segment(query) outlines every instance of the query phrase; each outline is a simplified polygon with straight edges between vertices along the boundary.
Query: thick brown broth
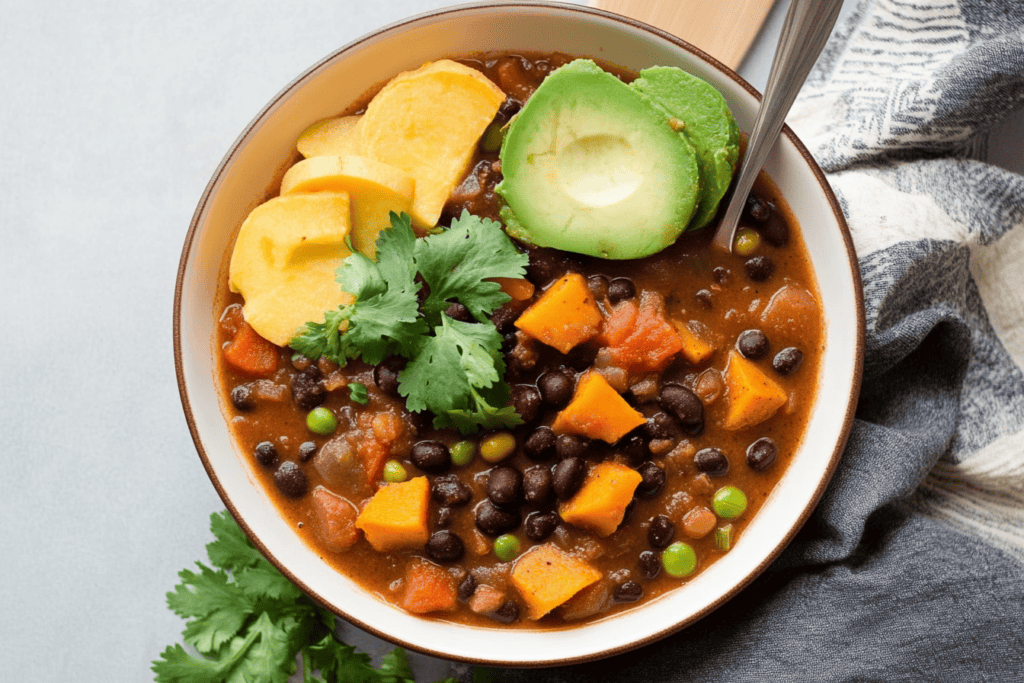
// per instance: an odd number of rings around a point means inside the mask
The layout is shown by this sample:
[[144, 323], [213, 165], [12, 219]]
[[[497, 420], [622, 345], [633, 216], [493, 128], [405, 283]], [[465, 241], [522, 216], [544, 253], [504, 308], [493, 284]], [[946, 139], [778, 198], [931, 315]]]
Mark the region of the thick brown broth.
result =
[[[635, 467], [646, 459], [665, 470], [665, 486], [655, 498], [637, 498], [617, 531], [605, 538], [564, 523], [546, 540], [597, 567], [609, 596], [602, 609], [583, 621], [610, 615], [679, 587], [722, 556], [713, 531], [697, 539], [684, 533], [684, 516], [695, 508], [711, 508], [711, 496], [724, 483], [744, 490], [750, 504], [737, 520], [715, 520], [716, 528], [732, 523], [734, 544], [741, 541], [746, 528], [785, 471], [802, 438], [815, 393], [823, 340], [815, 279], [795, 219], [769, 180], [762, 176], [754, 192], [772, 205], [771, 223], [788, 227], [788, 245], [774, 246], [764, 239], [757, 253], [771, 258], [775, 271], [765, 282], [755, 282], [745, 273], [744, 258], [715, 249], [710, 244], [713, 227], [684, 236], [659, 254], [637, 261], [607, 261], [546, 250], [531, 250], [531, 277], [539, 295], [553, 278], [567, 270], [592, 278], [630, 278], [638, 294], [654, 291], [664, 296], [667, 318], [685, 324], [716, 349], [710, 361], [694, 366], [679, 358], [664, 371], [631, 378], [627, 398], [652, 422], [662, 410], [647, 389], [674, 382], [695, 390], [705, 402], [705, 429], [695, 437], [676, 431], [667, 438], [644, 436], [647, 450], [642, 458], [631, 457], [624, 449], [593, 441], [583, 458], [590, 464], [612, 459]], [[373, 368], [356, 361], [341, 369], [324, 360], [318, 363], [328, 390], [323, 404], [339, 417], [339, 428], [332, 437], [321, 437], [306, 430], [306, 412], [291, 399], [293, 378], [309, 361], [292, 362], [292, 351], [280, 349], [280, 368], [272, 378], [253, 381], [221, 361], [220, 384], [225, 397], [244, 384], [255, 398], [253, 407], [242, 412], [226, 397], [227, 414], [243, 454], [254, 454], [260, 442], [272, 442], [279, 462], [294, 461], [306, 473], [309, 493], [321, 485], [347, 498], [361, 509], [375, 488], [358, 477], [321, 473], [315, 456], [304, 462], [300, 445], [313, 441], [319, 454], [330, 441], [343, 438], [354, 450], [374, 441], [374, 416], [390, 414], [398, 433], [387, 445], [389, 459], [399, 460], [413, 478], [422, 474], [408, 457], [414, 441], [438, 440], [450, 445], [463, 439], [457, 433], [432, 430], [428, 421], [406, 412], [402, 401], [377, 388]], [[253, 462], [252, 468], [274, 503], [303, 539], [339, 571], [388, 602], [397, 602], [408, 562], [427, 556], [422, 548], [379, 553], [363, 539], [344, 552], [332, 552], [319, 532], [308, 494], [296, 499], [283, 495], [274, 482], [274, 469]], [[465, 542], [465, 558], [444, 566], [460, 582], [469, 574], [517, 603], [516, 591], [507, 583], [513, 562], [500, 562], [492, 550], [493, 538], [479, 531], [473, 508], [487, 497], [487, 475], [494, 467], [477, 456], [469, 466], [452, 469], [472, 491], [471, 503], [445, 509], [433, 500], [430, 505], [430, 531], [448, 528]], [[728, 401], [721, 377], [740, 333], [755, 328], [768, 335], [770, 350], [758, 363], [789, 395], [788, 402], [770, 420], [733, 432], [721, 427]], [[542, 371], [564, 367], [577, 375], [594, 364], [595, 344], [586, 344], [566, 356], [510, 333], [506, 350], [510, 384], [534, 386]], [[675, 523], [675, 539], [689, 542], [698, 556], [697, 570], [685, 580], [661, 573], [646, 579], [639, 565], [639, 553], [653, 550], [647, 535], [654, 516], [665, 515]], [[571, 59], [554, 54], [545, 58], [509, 56], [465, 62], [483, 71], [510, 96], [525, 99], [551, 69]], [[501, 174], [496, 153], [479, 151], [465, 182], [454, 192], [444, 215], [451, 217], [466, 208], [477, 215], [495, 217], [501, 201], [492, 191]], [[221, 283], [219, 304], [218, 346], [227, 346], [238, 328], [241, 299]], [[556, 461], [533, 461], [523, 450], [524, 441], [537, 425], [550, 425], [557, 411], [548, 405], [529, 424], [516, 430], [517, 453], [500, 464], [524, 470]], [[710, 477], [697, 470], [692, 457], [699, 449], [714, 447], [726, 454], [731, 467], [724, 477]], [[754, 471], [744, 459], [749, 444], [769, 436], [778, 447], [778, 458], [765, 471]], [[461, 600], [457, 611], [433, 614], [436, 618], [484, 626], [499, 626], [492, 612], [476, 614]], [[790, 375], [772, 372], [774, 354], [789, 346], [803, 352], [803, 363]], [[537, 622], [521, 617], [502, 627], [557, 628], [580, 622], [563, 619], [559, 609]], [[773, 299], [793, 297], [808, 306], [786, 309], [787, 315], [765, 314]], [[368, 387], [369, 400], [366, 406], [351, 401], [344, 385], [356, 381]], [[610, 597], [627, 581], [643, 587], [639, 602]], [[533, 545], [520, 524], [514, 531], [524, 552]], [[521, 518], [555, 506], [522, 504]], [[597, 293], [605, 316], [612, 304]], [[529, 302], [509, 307], [519, 313]]]

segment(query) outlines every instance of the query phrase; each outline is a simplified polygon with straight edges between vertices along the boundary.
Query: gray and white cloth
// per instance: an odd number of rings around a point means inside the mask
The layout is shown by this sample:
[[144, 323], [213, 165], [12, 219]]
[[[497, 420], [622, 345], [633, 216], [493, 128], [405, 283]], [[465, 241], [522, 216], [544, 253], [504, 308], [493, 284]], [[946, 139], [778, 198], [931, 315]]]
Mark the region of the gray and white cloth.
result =
[[984, 163], [989, 129], [1024, 103], [1024, 3], [1019, 0], [863, 0], [833, 36], [787, 120], [825, 171], [846, 215], [860, 260], [867, 311], [867, 344], [864, 383], [849, 444], [823, 500], [794, 542], [757, 581], [715, 613], [677, 634], [636, 652], [585, 665], [539, 671], [504, 672], [503, 681], [697, 681], [847, 680], [1024, 681], [1024, 193], [1024, 177]]

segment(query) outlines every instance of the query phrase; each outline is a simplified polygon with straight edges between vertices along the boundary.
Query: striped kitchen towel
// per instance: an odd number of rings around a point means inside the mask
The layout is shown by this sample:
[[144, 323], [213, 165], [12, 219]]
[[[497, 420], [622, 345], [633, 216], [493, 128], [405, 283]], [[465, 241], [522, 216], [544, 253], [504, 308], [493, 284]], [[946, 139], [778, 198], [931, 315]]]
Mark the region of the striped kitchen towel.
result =
[[1024, 681], [1024, 211], [1024, 177], [984, 163], [989, 129], [1024, 104], [1024, 5], [1021, 0], [861, 0], [832, 37], [787, 121], [823, 167], [846, 214], [860, 260], [867, 310], [867, 344], [864, 383], [848, 448], [824, 497], [802, 532], [769, 570], [724, 607], [681, 633], [635, 652], [594, 663], [544, 671], [504, 672], [503, 680], [542, 681], [978, 681]]

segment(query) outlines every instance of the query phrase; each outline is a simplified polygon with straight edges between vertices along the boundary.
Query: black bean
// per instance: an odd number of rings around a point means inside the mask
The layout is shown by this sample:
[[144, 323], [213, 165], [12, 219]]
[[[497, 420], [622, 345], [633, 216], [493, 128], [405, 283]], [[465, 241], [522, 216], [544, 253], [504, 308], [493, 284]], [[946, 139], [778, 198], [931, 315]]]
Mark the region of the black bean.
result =
[[543, 287], [570, 270], [571, 263], [559, 250], [544, 248], [538, 248], [529, 250], [529, 263], [527, 267], [526, 277], [538, 287]]
[[657, 553], [647, 550], [640, 552], [638, 563], [640, 567], [642, 576], [647, 579], [653, 579], [657, 577], [661, 569], [661, 562]]
[[495, 620], [506, 624], [514, 622], [519, 619], [519, 608], [514, 602], [509, 600], [504, 603], [498, 610], [491, 614], [489, 616]]
[[552, 475], [550, 467], [542, 465], [529, 468], [523, 473], [523, 488], [524, 498], [527, 503], [538, 504], [543, 504], [551, 497], [552, 491]]
[[749, 466], [756, 471], [763, 471], [773, 464], [778, 454], [778, 448], [775, 442], [769, 437], [763, 437], [750, 444], [746, 452], [746, 459]]
[[540, 393], [537, 388], [531, 385], [517, 384], [512, 387], [511, 392], [511, 400], [515, 411], [526, 422], [532, 422], [537, 416], [542, 402]]
[[256, 461], [261, 465], [265, 467], [271, 467], [276, 466], [279, 460], [276, 448], [272, 442], [268, 441], [263, 441], [256, 445], [254, 453]]
[[492, 469], [488, 476], [487, 490], [489, 499], [496, 505], [509, 506], [519, 504], [523, 486], [523, 477], [520, 471], [514, 467], [500, 466]]
[[438, 510], [436, 522], [436, 526], [440, 528], [446, 528], [451, 525], [452, 517], [452, 510], [448, 507], [440, 507]]
[[778, 212], [773, 210], [766, 223], [758, 228], [763, 238], [772, 245], [778, 247], [782, 247], [789, 243], [789, 227], [786, 221]]
[[796, 371], [802, 363], [803, 355], [801, 351], [795, 347], [788, 347], [779, 352], [775, 357], [773, 361], [773, 367], [779, 374], [788, 375]]
[[722, 284], [726, 282], [729, 278], [730, 272], [727, 268], [721, 266], [717, 266], [712, 271], [712, 277], [714, 281], [718, 284]]
[[565, 357], [565, 363], [574, 370], [581, 372], [593, 367], [599, 348], [596, 344], [584, 343], [573, 348]]
[[774, 263], [770, 257], [762, 255], [749, 258], [745, 261], [744, 265], [748, 278], [756, 282], [762, 282], [768, 280], [774, 272]]
[[508, 121], [517, 113], [521, 110], [522, 104], [516, 99], [509, 96], [501, 105], [495, 117], [495, 121], [499, 121], [503, 123]]
[[544, 540], [553, 533], [558, 526], [560, 521], [556, 513], [550, 511], [545, 513], [537, 512], [530, 513], [526, 519], [525, 528], [525, 534], [531, 541], [540, 542]]
[[559, 500], [565, 500], [572, 497], [580, 488], [587, 473], [586, 463], [578, 457], [570, 457], [561, 461], [554, 466], [552, 474], [552, 486]]
[[676, 418], [664, 412], [658, 412], [648, 418], [646, 423], [643, 427], [645, 435], [649, 440], [672, 439], [679, 439], [682, 435], [682, 429], [680, 424]]
[[556, 408], [565, 407], [572, 397], [574, 389], [574, 380], [561, 370], [552, 370], [541, 375], [537, 381], [537, 386], [544, 402]]
[[703, 403], [695, 393], [681, 385], [670, 384], [662, 387], [658, 400], [660, 406], [667, 412], [675, 416], [688, 432], [704, 425], [704, 408]]
[[407, 416], [413, 432], [414, 436], [423, 432], [432, 426], [432, 419], [431, 414], [425, 411], [418, 411], [414, 412], [408, 412]]
[[475, 592], [477, 586], [477, 582], [474, 576], [470, 573], [461, 581], [458, 587], [458, 596], [460, 600], [465, 601], [469, 600]]
[[527, 456], [533, 460], [538, 461], [543, 461], [551, 459], [555, 454], [557, 438], [553, 431], [548, 427], [543, 426], [537, 428], [526, 440], [524, 444], [524, 451]]
[[753, 223], [760, 224], [768, 220], [771, 214], [770, 206], [767, 202], [751, 192], [747, 197], [744, 208], [744, 213]]
[[631, 432], [622, 438], [615, 445], [615, 450], [620, 453], [634, 466], [638, 465], [651, 455], [642, 436], [638, 433]]
[[373, 375], [375, 383], [380, 390], [386, 394], [396, 397], [400, 395], [398, 394], [399, 380], [399, 374], [404, 366], [404, 359], [396, 357], [392, 357], [386, 359], [375, 367]]
[[322, 374], [315, 365], [311, 365], [308, 369], [294, 376], [291, 389], [294, 402], [301, 410], [308, 411], [321, 405], [326, 399], [327, 392], [322, 383]]
[[585, 456], [590, 448], [592, 441], [587, 438], [579, 435], [571, 434], [558, 435], [556, 442], [556, 455], [560, 461], [569, 458], [580, 458]]
[[464, 484], [456, 474], [451, 473], [435, 477], [431, 485], [431, 495], [434, 501], [444, 506], [454, 507], [464, 505], [472, 499], [472, 490]]
[[491, 315], [490, 319], [500, 333], [505, 333], [512, 330], [512, 325], [519, 315], [516, 312], [505, 306], [501, 306]]
[[607, 277], [603, 275], [592, 275], [587, 278], [588, 287], [591, 293], [596, 300], [600, 301], [608, 296], [609, 285], [609, 281]]
[[425, 472], [438, 474], [448, 471], [451, 466], [450, 450], [443, 442], [429, 440], [417, 442], [413, 447], [410, 456], [412, 463], [417, 467]]
[[445, 311], [445, 314], [452, 319], [463, 322], [470, 322], [474, 320], [468, 308], [461, 303], [456, 301], [451, 303]]
[[496, 536], [513, 530], [519, 526], [522, 520], [520, 512], [516, 509], [500, 508], [494, 505], [489, 499], [485, 499], [475, 507], [475, 521], [478, 528], [487, 535]]
[[617, 602], [634, 602], [640, 599], [643, 595], [643, 589], [641, 585], [633, 581], [628, 581], [616, 587], [613, 592], [613, 599]]
[[251, 388], [248, 384], [242, 384], [233, 388], [230, 395], [231, 400], [236, 409], [242, 412], [246, 412], [250, 411], [256, 407], [256, 398]]
[[648, 529], [648, 541], [653, 548], [662, 549], [668, 546], [672, 541], [675, 535], [675, 524], [665, 515], [658, 515], [651, 519]]
[[464, 554], [464, 544], [460, 537], [454, 533], [448, 530], [441, 530], [432, 534], [426, 545], [426, 551], [430, 558], [440, 562], [453, 562], [462, 558]]
[[299, 450], [299, 457], [301, 462], [307, 462], [315, 456], [317, 452], [317, 443], [310, 441], [300, 443]]
[[612, 304], [616, 304], [622, 301], [635, 298], [636, 294], [636, 287], [629, 278], [621, 277], [613, 279], [609, 284], [608, 291], [608, 297]]
[[709, 310], [713, 308], [713, 295], [711, 291], [706, 289], [701, 289], [695, 293], [695, 298], [704, 308]]
[[274, 480], [277, 487], [283, 494], [290, 498], [298, 498], [304, 495], [308, 489], [308, 480], [305, 474], [294, 461], [285, 461], [278, 468], [274, 474]]
[[710, 476], [718, 477], [723, 476], [728, 473], [730, 466], [727, 456], [720, 449], [711, 447], [699, 450], [694, 456], [694, 464], [697, 470]]
[[758, 360], [762, 358], [767, 354], [769, 347], [769, 342], [764, 333], [756, 329], [751, 329], [743, 331], [737, 338], [736, 346], [740, 353], [745, 357], [752, 360]]
[[661, 491], [665, 484], [666, 480], [666, 474], [664, 470], [653, 462], [645, 462], [636, 470], [641, 474], [642, 479], [636, 490], [636, 495], [642, 498], [651, 498], [657, 495]]

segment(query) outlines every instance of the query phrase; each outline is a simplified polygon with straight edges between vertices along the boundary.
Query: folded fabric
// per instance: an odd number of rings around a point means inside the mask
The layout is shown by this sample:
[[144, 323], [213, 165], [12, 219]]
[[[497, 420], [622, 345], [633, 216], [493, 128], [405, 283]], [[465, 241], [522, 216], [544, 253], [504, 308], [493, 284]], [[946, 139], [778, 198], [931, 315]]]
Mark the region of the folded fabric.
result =
[[[762, 577], [722, 608], [690, 628], [636, 652], [592, 663], [558, 669], [502, 672], [501, 681], [614, 681], [935, 680], [939, 681], [1024, 680], [1024, 287], [1024, 178], [982, 162], [989, 128], [1024, 103], [1024, 4], [1016, 0], [864, 0], [834, 34], [788, 120], [826, 172], [847, 217], [859, 255], [867, 309], [866, 368], [857, 417], [844, 457], [820, 505], [792, 544]], [[829, 273], [818, 273], [824, 287]]]

